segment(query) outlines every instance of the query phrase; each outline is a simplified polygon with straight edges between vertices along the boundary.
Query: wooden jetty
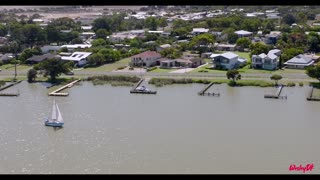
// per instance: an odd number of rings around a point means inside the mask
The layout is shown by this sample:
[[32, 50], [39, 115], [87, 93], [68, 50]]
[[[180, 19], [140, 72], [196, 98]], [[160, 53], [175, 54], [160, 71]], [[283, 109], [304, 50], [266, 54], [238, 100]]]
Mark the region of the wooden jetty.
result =
[[67, 96], [70, 94], [68, 93], [58, 93], [61, 91], [67, 88], [71, 88], [74, 84], [80, 81], [80, 79], [79, 79], [77, 80], [76, 80], [58, 89], [48, 94], [50, 96]]
[[134, 85], [134, 86], [130, 91], [130, 93], [143, 94], [155, 94], [158, 92], [156, 91], [141, 91], [137, 90], [137, 87], [141, 86], [140, 85], [144, 80], [145, 79], [140, 79], [140, 81]]
[[10, 97], [15, 96], [15, 97], [20, 95], [18, 94], [20, 93], [0, 93], [0, 96], [9, 96]]
[[143, 94], [155, 94], [158, 92], [154, 91], [143, 91], [131, 90], [130, 93]]
[[140, 79], [139, 82], [136, 83], [131, 90], [132, 91], [134, 91], [138, 86], [139, 88], [139, 86], [144, 80], [145, 79]]
[[22, 82], [22, 80], [15, 82], [7, 85], [1, 88], [0, 87], [0, 91], [2, 91], [8, 88], [13, 86]]
[[264, 98], [269, 98], [280, 99], [278, 98], [283, 99], [287, 99], [287, 96], [280, 96], [281, 93], [284, 86], [282, 85], [280, 85], [277, 90], [275, 94], [266, 94], [265, 93]]
[[206, 92], [211, 86], [213, 86], [214, 83], [212, 82], [205, 87], [205, 88], [198, 92], [198, 95], [205, 96], [205, 95], [210, 96], [220, 96], [220, 93], [216, 93], [212, 92], [214, 93]]
[[309, 101], [320, 101], [320, 98], [313, 97], [313, 91], [314, 87], [312, 87], [310, 93], [309, 97], [305, 98]]

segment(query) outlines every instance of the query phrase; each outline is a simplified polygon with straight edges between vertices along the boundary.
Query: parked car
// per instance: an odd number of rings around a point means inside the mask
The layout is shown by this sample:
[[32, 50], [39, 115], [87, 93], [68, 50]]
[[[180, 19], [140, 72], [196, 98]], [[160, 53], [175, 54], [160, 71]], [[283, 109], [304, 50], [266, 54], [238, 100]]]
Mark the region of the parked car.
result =
[[74, 75], [74, 73], [75, 72], [71, 71], [67, 73], [65, 74], [67, 75]]

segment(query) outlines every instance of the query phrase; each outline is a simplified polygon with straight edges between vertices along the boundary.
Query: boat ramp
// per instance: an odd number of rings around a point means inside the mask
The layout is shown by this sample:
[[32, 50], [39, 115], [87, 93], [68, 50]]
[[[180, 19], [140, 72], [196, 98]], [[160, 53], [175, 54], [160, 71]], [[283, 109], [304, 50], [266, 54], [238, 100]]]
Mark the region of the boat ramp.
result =
[[[1, 88], [0, 87], [0, 92], [11, 87], [13, 87], [13, 86], [18, 84], [22, 82], [22, 80], [18, 80], [20, 81], [14, 82], [5, 86]], [[0, 96], [19, 96], [20, 95], [19, 91], [16, 93], [0, 93]]]

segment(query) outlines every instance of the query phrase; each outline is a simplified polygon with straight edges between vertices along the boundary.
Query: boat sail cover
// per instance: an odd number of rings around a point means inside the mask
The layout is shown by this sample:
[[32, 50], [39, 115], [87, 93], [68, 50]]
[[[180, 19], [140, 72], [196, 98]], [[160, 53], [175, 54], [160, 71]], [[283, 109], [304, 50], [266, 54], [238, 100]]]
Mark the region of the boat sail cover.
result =
[[62, 124], [63, 120], [61, 113], [57, 104], [56, 105], [57, 113], [57, 117], [56, 121], [59, 122], [61, 122]]
[[55, 100], [53, 104], [52, 114], [51, 121], [55, 121], [57, 118], [57, 110]]

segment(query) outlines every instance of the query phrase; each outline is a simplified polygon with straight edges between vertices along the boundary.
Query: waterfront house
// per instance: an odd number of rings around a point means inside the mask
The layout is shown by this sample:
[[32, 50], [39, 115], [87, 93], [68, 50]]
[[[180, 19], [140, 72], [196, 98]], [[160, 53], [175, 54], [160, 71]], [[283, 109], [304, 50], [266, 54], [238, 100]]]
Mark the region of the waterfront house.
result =
[[204, 62], [202, 58], [196, 57], [185, 57], [181, 58], [175, 59], [175, 65], [176, 67], [180, 67], [195, 68], [203, 64], [204, 64]]
[[165, 49], [168, 48], [172, 47], [171, 46], [170, 44], [162, 44], [164, 45], [160, 45], [160, 46], [156, 48], [156, 51], [159, 53]]
[[135, 55], [131, 57], [131, 65], [134, 66], [144, 66], [148, 67], [155, 66], [157, 61], [157, 60], [161, 58], [161, 55], [158, 53], [154, 51], [145, 51], [145, 52]]
[[311, 57], [306, 56], [304, 55], [300, 54], [296, 56], [284, 63], [285, 64], [287, 68], [298, 69], [303, 69], [314, 64], [314, 62]]
[[230, 52], [225, 52], [227, 53], [219, 54], [212, 54], [210, 57], [212, 58], [213, 68], [220, 69], [226, 69], [230, 70], [231, 69], [235, 69], [243, 65], [247, 62], [247, 60], [239, 57], [237, 54]]
[[27, 59], [26, 62], [28, 64], [36, 64], [44, 61], [48, 59], [57, 58], [55, 59], [60, 59], [60, 56], [59, 55], [47, 53], [48, 54], [40, 55], [35, 55]]
[[176, 60], [166, 58], [162, 58], [157, 61], [160, 63], [160, 67], [163, 68], [172, 68], [176, 66]]
[[256, 69], [263, 69], [270, 70], [274, 70], [278, 68], [279, 60], [279, 56], [281, 55], [281, 51], [278, 49], [273, 49], [268, 52], [268, 54], [262, 53], [258, 55], [253, 55], [252, 58], [252, 67]]
[[63, 56], [61, 59], [61, 60], [66, 61], [72, 61], [74, 62], [76, 66], [82, 66], [86, 64], [88, 60], [88, 57], [93, 53], [89, 52], [75, 52], [73, 53], [69, 56]]

